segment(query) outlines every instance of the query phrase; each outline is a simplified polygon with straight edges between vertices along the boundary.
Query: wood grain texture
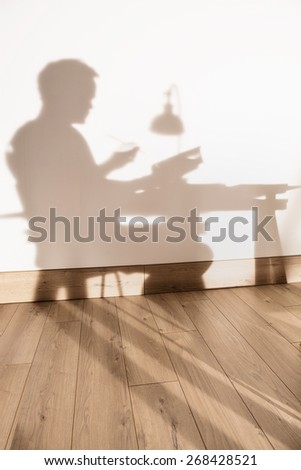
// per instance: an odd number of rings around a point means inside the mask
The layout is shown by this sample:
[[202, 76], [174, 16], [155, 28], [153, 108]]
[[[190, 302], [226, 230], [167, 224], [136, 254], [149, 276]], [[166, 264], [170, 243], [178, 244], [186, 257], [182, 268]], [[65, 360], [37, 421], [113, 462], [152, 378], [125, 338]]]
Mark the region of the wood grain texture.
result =
[[168, 292], [186, 291], [199, 290], [204, 288], [203, 276], [211, 264], [211, 261], [203, 261], [205, 262], [185, 263], [173, 263], [154, 265], [149, 265], [145, 266], [145, 286], [144, 290], [145, 294], [152, 294]]
[[266, 284], [285, 283], [287, 280], [287, 274], [284, 267], [285, 261], [285, 257], [270, 257], [266, 258], [261, 258], [225, 260], [219, 260], [213, 261], [210, 267], [203, 277], [204, 285], [205, 289], [220, 288], [257, 285]]
[[189, 449], [205, 449], [205, 447], [188, 406], [184, 395], [178, 382], [170, 383], [146, 385], [131, 388], [132, 400], [138, 440], [139, 448], [148, 450], [153, 449], [170, 449], [174, 450]]
[[289, 282], [291, 283], [287, 284], [292, 292], [296, 293], [297, 295], [301, 296], [301, 282]]
[[287, 310], [294, 315], [300, 320], [301, 320], [301, 306], [294, 306], [292, 307], [286, 307]]
[[[280, 449], [301, 449], [301, 403], [266, 363], [266, 357], [263, 353], [263, 360], [256, 352], [260, 344], [268, 341], [267, 337], [264, 339], [258, 336], [259, 330], [250, 323], [245, 322], [241, 324], [236, 320], [235, 327], [226, 318], [234, 320], [231, 300], [235, 303], [235, 299], [231, 298], [234, 294], [229, 291], [226, 296], [217, 291], [212, 291], [212, 300], [218, 307], [209, 302], [205, 307], [205, 302], [201, 302], [197, 305], [190, 307], [190, 315], [194, 317], [199, 330], [212, 351], [229, 377], [257, 421], [275, 448]], [[294, 350], [294, 356], [298, 358], [298, 351], [286, 341], [284, 340], [287, 347]], [[241, 318], [245, 318], [245, 312], [239, 304], [237, 308]], [[280, 346], [275, 360], [280, 359], [284, 351]], [[269, 346], [265, 346], [267, 352]], [[246, 341], [242, 336], [247, 337]], [[276, 335], [281, 339], [280, 335]]]
[[3, 304], [1, 305], [0, 306], [0, 335], [2, 335], [16, 311], [18, 307], [18, 304]]
[[80, 322], [49, 322], [45, 326], [25, 387], [8, 445], [9, 449], [70, 449], [71, 443], [73, 419], [79, 344]]
[[123, 295], [139, 295], [143, 294], [144, 284], [144, 266], [126, 266], [121, 267], [81, 268], [32, 271], [25, 271], [0, 273], [0, 304], [16, 302], [25, 302], [74, 299], [107, 297]]
[[179, 292], [175, 293], [175, 298], [177, 298], [183, 307], [188, 302], [194, 301], [205, 300], [207, 299], [206, 293], [205, 292], [207, 291], [193, 291], [189, 292]]
[[[289, 327], [278, 331], [258, 313], [236, 294], [237, 289], [229, 289], [183, 292], [142, 297], [103, 298], [91, 300], [56, 301], [52, 303], [17, 304], [4, 311], [2, 324], [5, 328], [0, 338], [0, 446], [15, 449], [131, 449], [142, 448], [202, 448], [205, 444], [209, 448], [252, 449], [256, 448], [301, 449], [301, 388], [300, 383], [301, 339], [291, 343], [284, 337], [291, 328], [292, 321], [301, 321], [301, 305], [283, 306], [276, 301], [293, 303], [300, 293], [301, 283], [289, 285], [289, 294], [284, 293], [283, 286], [273, 286], [273, 291], [257, 290], [278, 312], [281, 307], [283, 324], [287, 320]], [[139, 384], [151, 381], [157, 383]]]
[[116, 307], [114, 299], [85, 300], [80, 349], [77, 395], [75, 412], [73, 442], [72, 449], [137, 449], [137, 444], [125, 367]]
[[[286, 282], [290, 284], [295, 283], [301, 283], [301, 278], [300, 261], [301, 257], [299, 256], [287, 256], [289, 257], [284, 257], [284, 261], [286, 276]], [[278, 283], [282, 283], [280, 280]]]
[[[285, 337], [288, 341], [293, 342], [298, 340], [301, 336], [301, 321], [294, 315], [290, 313], [287, 309], [276, 302], [270, 297], [260, 290], [259, 287], [253, 287], [249, 288], [240, 288], [235, 290], [236, 295], [253, 309], [267, 322], [276, 330]], [[277, 292], [279, 296], [282, 289], [281, 289]]]
[[0, 303], [26, 302], [52, 300], [62, 300], [84, 298], [92, 298], [148, 294], [229, 287], [284, 283], [301, 283], [301, 256], [289, 256], [287, 257], [275, 257], [229, 260], [213, 260], [198, 262], [170, 263], [155, 265], [88, 268], [63, 269], [36, 271], [4, 272], [0, 274]]
[[273, 257], [230, 260], [213, 260], [198, 262], [151, 265], [145, 265], [145, 294], [151, 294], [165, 292], [171, 292], [229, 287], [284, 283], [301, 281], [301, 256]]
[[301, 305], [301, 291], [297, 292], [299, 291], [294, 287], [289, 284], [282, 284], [284, 285], [270, 286], [260, 286], [259, 289], [261, 293], [272, 299], [280, 305], [284, 307], [288, 307], [292, 306]]
[[4, 333], [0, 338], [0, 364], [18, 364], [29, 363], [32, 361], [50, 308], [50, 303], [30, 303], [26, 304], [20, 304]]
[[0, 305], [0, 337], [4, 332], [7, 326], [14, 315], [18, 307], [18, 304], [4, 304]]
[[301, 390], [300, 357], [295, 349], [284, 337], [279, 334], [250, 307], [236, 295], [236, 289], [231, 290], [213, 291], [208, 292], [208, 296], [249, 343], [258, 354], [269, 366], [296, 396], [300, 401], [301, 397]]
[[146, 384], [170, 381], [176, 380], [175, 373], [169, 359], [168, 355], [157, 326], [145, 297], [140, 296], [134, 297], [124, 297], [116, 298], [117, 311], [121, 330], [122, 340], [129, 385]]
[[48, 321], [62, 322], [71, 321], [82, 321], [84, 300], [82, 298], [81, 300], [63, 301], [56, 301], [52, 302], [47, 320]]
[[147, 300], [156, 322], [160, 331], [165, 333], [166, 332], [183, 331], [195, 330], [195, 327], [187, 315], [184, 309], [177, 298], [172, 294], [157, 294], [153, 295], [147, 296]]
[[5, 449], [9, 435], [23, 390], [26, 379], [30, 368], [30, 364], [20, 364], [18, 365], [12, 365], [0, 366], [0, 424], [1, 422], [0, 431], [0, 450]]
[[208, 449], [250, 449], [271, 448], [269, 443], [252, 416], [204, 341], [198, 332], [182, 332], [165, 335], [165, 341], [182, 387], [189, 405], [205, 444]]

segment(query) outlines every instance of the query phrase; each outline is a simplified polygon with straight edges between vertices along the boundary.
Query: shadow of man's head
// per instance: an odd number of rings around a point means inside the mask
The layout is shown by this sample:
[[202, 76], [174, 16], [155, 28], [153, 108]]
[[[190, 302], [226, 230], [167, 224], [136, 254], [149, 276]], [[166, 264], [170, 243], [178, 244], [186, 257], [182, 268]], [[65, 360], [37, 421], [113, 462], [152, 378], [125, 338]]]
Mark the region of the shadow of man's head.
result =
[[84, 123], [89, 113], [96, 90], [95, 80], [97, 73], [90, 67], [79, 60], [71, 59], [67, 59], [49, 63], [40, 73], [38, 79], [39, 88], [43, 105], [43, 113], [49, 118], [66, 124], [79, 123]]

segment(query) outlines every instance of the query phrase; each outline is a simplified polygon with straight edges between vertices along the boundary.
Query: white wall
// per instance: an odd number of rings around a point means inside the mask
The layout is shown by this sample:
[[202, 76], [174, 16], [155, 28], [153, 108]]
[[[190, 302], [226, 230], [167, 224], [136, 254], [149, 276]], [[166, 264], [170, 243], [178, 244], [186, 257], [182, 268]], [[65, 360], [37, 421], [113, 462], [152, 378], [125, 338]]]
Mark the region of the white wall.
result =
[[[29, 270], [37, 268], [140, 264], [217, 259], [247, 258], [254, 256], [300, 254], [301, 224], [299, 215], [301, 191], [296, 189], [281, 195], [288, 200], [285, 210], [276, 211], [280, 240], [255, 246], [254, 242], [235, 243], [228, 239], [221, 243], [213, 243], [207, 235], [205, 246], [188, 240], [180, 244], [152, 243], [105, 244], [98, 241], [78, 257], [53, 259], [52, 249], [42, 264], [37, 262], [37, 244], [27, 242], [27, 221], [22, 215], [22, 205], [13, 176], [7, 166], [5, 157], [10, 141], [19, 128], [38, 115], [41, 104], [37, 88], [37, 75], [49, 62], [69, 58], [79, 59], [94, 68], [99, 76], [97, 81], [98, 89], [92, 111], [84, 124], [75, 126], [85, 138], [97, 164], [103, 163], [119, 144], [109, 136], [128, 142], [136, 142], [141, 148], [133, 162], [110, 175], [112, 184], [105, 183], [107, 198], [116, 191], [116, 180], [131, 182], [148, 174], [154, 188], [159, 185], [159, 192], [150, 191], [147, 203], [145, 196], [128, 210], [126, 200], [121, 201], [125, 212], [148, 216], [164, 214], [183, 215], [184, 209], [195, 207], [188, 184], [199, 184], [200, 215], [218, 215], [225, 224], [234, 214], [249, 217], [254, 195], [262, 192], [258, 185], [301, 185], [301, 143], [300, 139], [301, 79], [301, 3], [295, 0], [28, 0], [0, 0], [0, 40], [1, 44], [0, 75], [1, 104], [0, 109], [0, 171], [1, 177], [0, 224], [0, 271]], [[198, 168], [177, 182], [172, 180], [173, 172], [169, 169], [164, 181], [162, 174], [151, 179], [153, 165], [177, 153], [179, 144], [177, 137], [160, 136], [149, 131], [150, 121], [162, 110], [163, 92], [172, 84], [176, 84], [179, 90], [185, 132], [180, 141], [181, 152], [200, 145], [203, 162]], [[274, 214], [275, 200], [269, 196], [265, 211]], [[230, 190], [235, 185], [242, 185], [236, 192]], [[178, 103], [174, 95], [175, 111]], [[221, 185], [217, 191], [213, 185]]]

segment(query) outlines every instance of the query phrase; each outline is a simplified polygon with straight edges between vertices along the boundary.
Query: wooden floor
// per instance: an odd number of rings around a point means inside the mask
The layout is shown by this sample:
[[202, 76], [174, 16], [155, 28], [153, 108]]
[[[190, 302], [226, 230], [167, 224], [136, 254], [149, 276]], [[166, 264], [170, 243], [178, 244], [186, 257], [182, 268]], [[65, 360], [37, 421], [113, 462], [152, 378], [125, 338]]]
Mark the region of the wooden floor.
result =
[[143, 296], [2, 305], [0, 311], [0, 447], [11, 449], [290, 449], [301, 449], [301, 284], [292, 284]]

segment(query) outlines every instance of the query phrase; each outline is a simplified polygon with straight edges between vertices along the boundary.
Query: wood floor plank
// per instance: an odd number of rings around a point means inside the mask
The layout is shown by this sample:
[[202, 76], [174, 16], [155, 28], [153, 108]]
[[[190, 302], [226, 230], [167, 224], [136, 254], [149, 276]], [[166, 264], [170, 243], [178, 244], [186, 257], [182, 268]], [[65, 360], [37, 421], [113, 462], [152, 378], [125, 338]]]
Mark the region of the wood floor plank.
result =
[[196, 330], [193, 324], [187, 315], [184, 309], [177, 298], [172, 294], [154, 294], [146, 296], [151, 310], [154, 316], [156, 322], [160, 331], [166, 333], [166, 332], [185, 331]]
[[258, 354], [269, 366], [295, 395], [301, 401], [301, 379], [300, 368], [301, 370], [300, 356], [294, 347], [261, 318], [254, 310], [236, 295], [237, 289], [230, 290], [208, 291], [208, 296], [248, 342]]
[[32, 361], [50, 308], [50, 303], [30, 303], [20, 304], [20, 305], [6, 329], [4, 333], [0, 338], [0, 364], [18, 364], [29, 363]]
[[71, 449], [71, 443], [78, 357], [80, 330], [80, 322], [49, 322], [45, 326], [26, 384], [9, 441], [8, 448], [13, 449]]
[[17, 309], [19, 305], [19, 304], [14, 303], [16, 304], [0, 304], [0, 334], [1, 336], [4, 332], [7, 326], [11, 320]]
[[[300, 320], [301, 320], [301, 306], [293, 306], [291, 307], [287, 307], [287, 310], [294, 315]], [[300, 339], [301, 341], [301, 338]]]
[[0, 431], [0, 450], [5, 449], [9, 434], [12, 427], [20, 399], [28, 373], [30, 368], [30, 364], [20, 364], [16, 365], [0, 365], [0, 424], [1, 422]]
[[116, 303], [121, 331], [122, 341], [128, 378], [129, 385], [147, 384], [163, 382], [176, 380], [176, 376], [161, 336], [146, 299], [143, 295], [133, 297], [122, 297], [116, 298]]
[[292, 343], [294, 347], [296, 347], [298, 350], [299, 351], [301, 352], [301, 342], [296, 342], [298, 343]]
[[189, 405], [205, 444], [208, 449], [268, 449], [272, 447], [236, 391], [199, 333], [195, 332], [172, 333], [164, 335], [167, 347]]
[[291, 282], [287, 284], [286, 284], [290, 291], [295, 293], [296, 295], [301, 296], [301, 282]]
[[85, 300], [81, 339], [77, 394], [75, 413], [73, 440], [73, 449], [137, 449], [137, 443], [125, 367], [117, 314], [116, 307], [114, 299], [98, 299], [96, 300]]
[[[274, 447], [278, 449], [301, 449], [301, 406], [300, 402], [255, 351], [257, 345], [265, 340], [258, 337], [258, 330], [250, 324], [252, 335], [248, 335], [249, 327], [246, 323], [244, 329], [235, 318], [235, 329], [226, 316], [231, 318], [231, 302], [231, 293], [234, 298], [235, 296], [232, 292], [211, 291], [210, 295], [218, 308], [209, 304], [205, 307], [204, 302], [200, 302], [195, 308], [195, 312], [191, 311], [189, 315], [194, 316], [197, 325], [202, 335], [231, 380]], [[282, 351], [280, 346], [276, 360], [281, 359]], [[244, 312], [238, 305], [239, 316], [244, 317]], [[294, 350], [295, 356], [299, 355], [297, 350], [286, 342], [289, 347]], [[244, 340], [241, 336], [247, 336], [249, 341]], [[241, 332], [239, 336], [237, 329]]]
[[51, 306], [47, 320], [48, 321], [53, 321], [57, 322], [62, 321], [62, 322], [71, 321], [80, 321], [82, 320], [84, 300], [82, 299], [78, 300], [62, 301], [57, 301], [51, 302]]
[[136, 425], [139, 448], [148, 450], [153, 449], [170, 449], [174, 450], [189, 449], [206, 449], [197, 428], [181, 388], [178, 382], [146, 385], [131, 388], [134, 414]]
[[301, 305], [301, 290], [299, 295], [292, 285], [291, 287], [290, 284], [282, 284], [280, 285], [274, 285], [258, 286], [258, 289], [265, 295], [269, 297], [279, 304], [285, 307], [293, 306], [297, 305]]
[[301, 449], [301, 352], [300, 339], [301, 305], [293, 305], [301, 294], [301, 282], [279, 287], [250, 289], [251, 306], [236, 294], [240, 289], [185, 292], [147, 296], [33, 303], [0, 305], [0, 446], [12, 449], [137, 449], [182, 449], [243, 449]]
[[199, 300], [205, 300], [207, 299], [206, 294], [204, 291], [191, 291], [189, 292], [178, 292], [174, 294], [176, 298], [180, 301], [181, 305], [185, 305], [187, 302]]
[[290, 313], [287, 309], [276, 302], [270, 297], [261, 292], [258, 287], [252, 287], [250, 288], [239, 288], [235, 289], [236, 295], [252, 308], [266, 321], [276, 330], [290, 342], [295, 342], [301, 337], [301, 321], [294, 315]]

